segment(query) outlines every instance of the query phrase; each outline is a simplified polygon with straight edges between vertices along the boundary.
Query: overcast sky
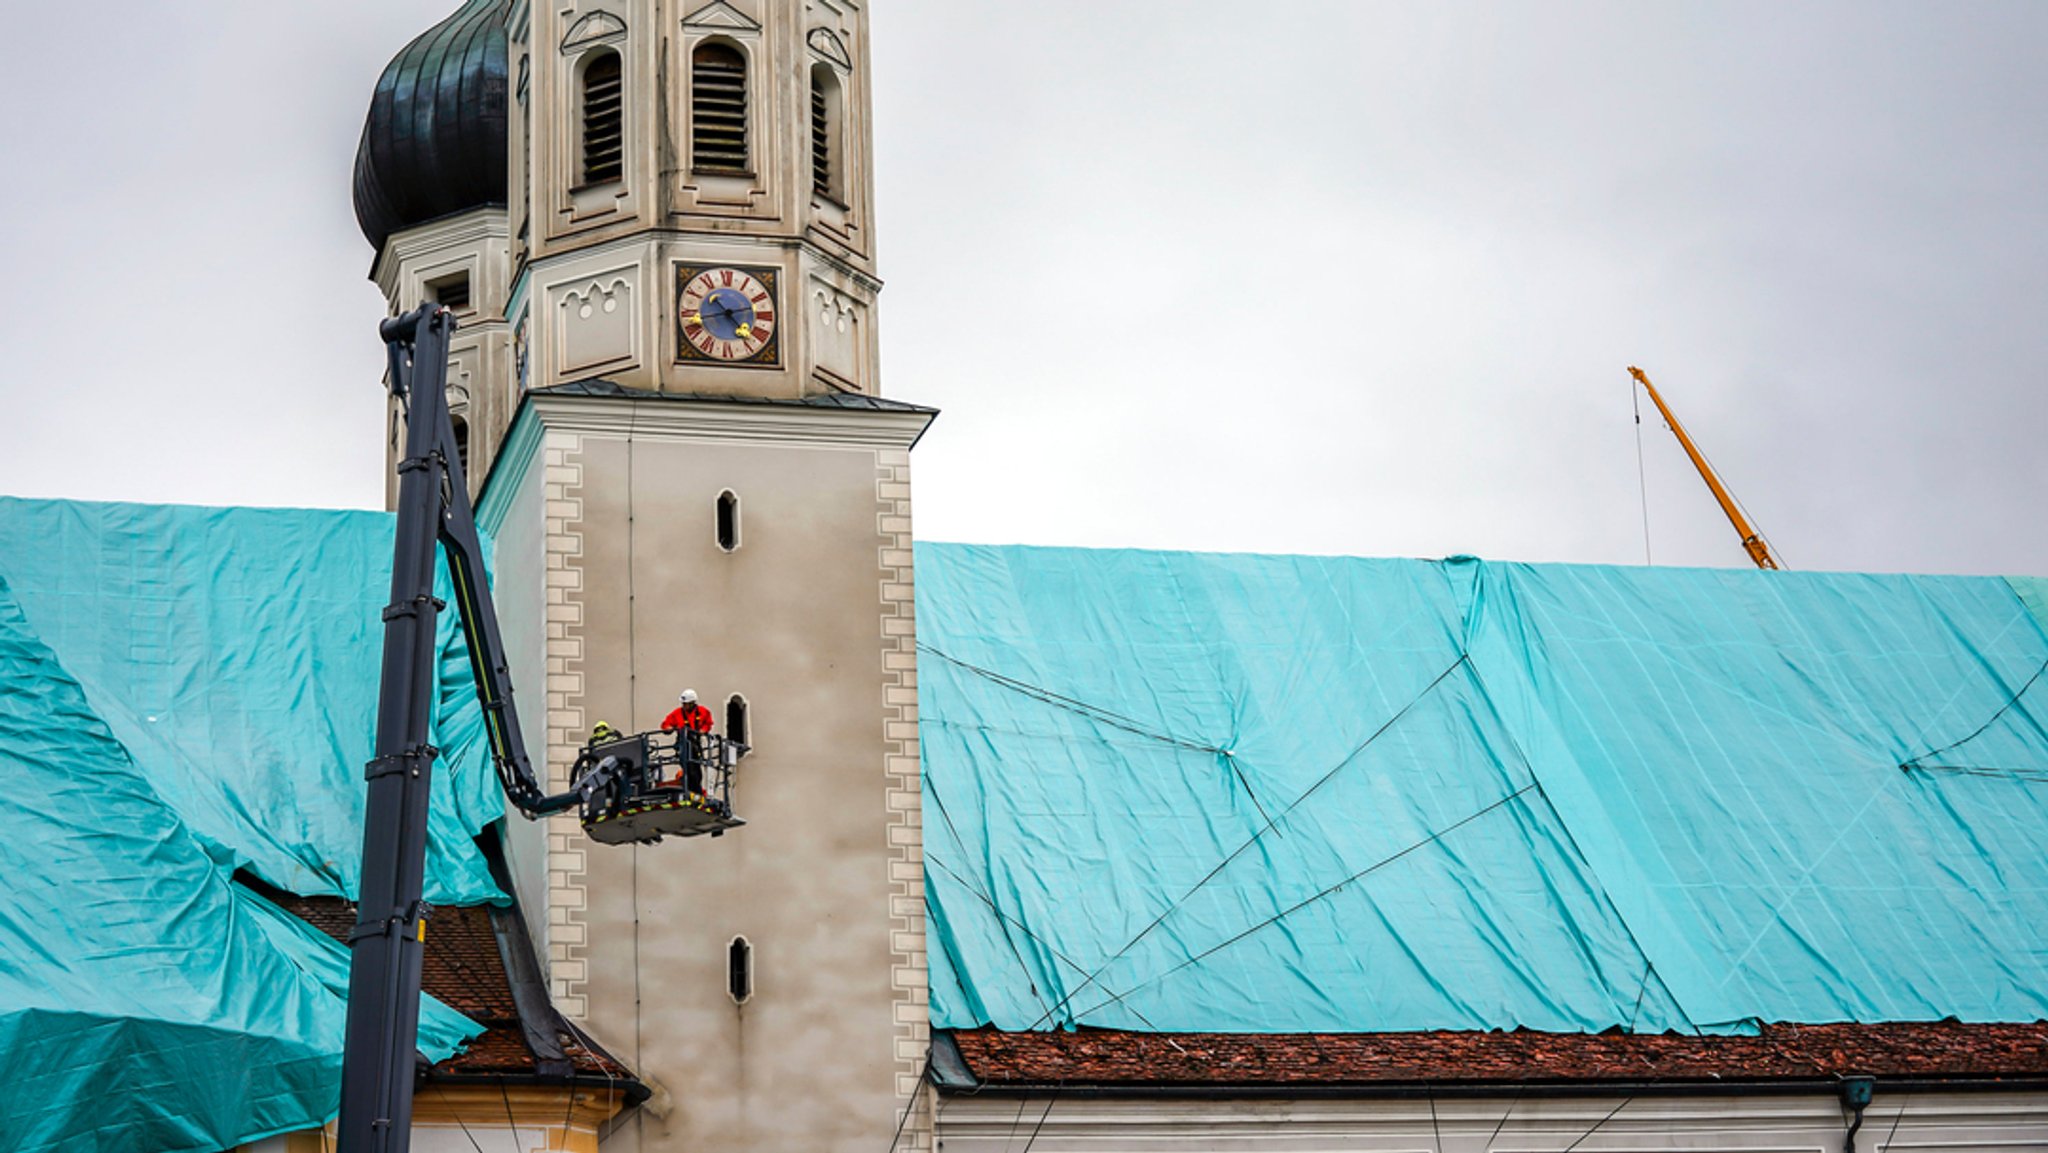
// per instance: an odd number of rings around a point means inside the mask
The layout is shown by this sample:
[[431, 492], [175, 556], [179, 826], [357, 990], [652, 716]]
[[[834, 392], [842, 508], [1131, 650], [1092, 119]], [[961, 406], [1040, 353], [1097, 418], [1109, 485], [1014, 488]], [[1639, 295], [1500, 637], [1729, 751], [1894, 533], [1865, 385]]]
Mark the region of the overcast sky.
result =
[[[1329, 0], [1258, 6], [1238, 0], [874, 0], [885, 392], [946, 410], [917, 453], [917, 531], [929, 539], [1641, 563], [1646, 552], [1628, 363], [1646, 367], [1793, 568], [2048, 573], [2042, 397], [2048, 332], [2048, 4], [1386, 4]], [[126, 2], [93, 6], [13, 4], [0, 129], [0, 493], [203, 503], [374, 506], [381, 501], [379, 298], [349, 202], [349, 172], [370, 90], [385, 61], [454, 0]], [[1656, 563], [1744, 565], [1743, 552], [1669, 433], [1644, 417], [1651, 542]]]

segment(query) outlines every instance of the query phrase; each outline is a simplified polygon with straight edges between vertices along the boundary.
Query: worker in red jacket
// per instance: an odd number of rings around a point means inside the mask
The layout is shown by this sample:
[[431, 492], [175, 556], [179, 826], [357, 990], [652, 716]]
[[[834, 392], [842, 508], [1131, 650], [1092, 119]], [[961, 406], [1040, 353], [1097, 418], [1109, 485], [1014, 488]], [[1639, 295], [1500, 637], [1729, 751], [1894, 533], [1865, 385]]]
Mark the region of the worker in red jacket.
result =
[[678, 707], [666, 717], [662, 725], [663, 731], [685, 731], [708, 734], [713, 728], [713, 715], [699, 703], [697, 693], [692, 689], [686, 689], [680, 694]]
[[712, 732], [713, 715], [699, 703], [694, 689], [686, 689], [680, 694], [678, 707], [663, 720], [662, 730], [679, 732], [678, 749], [684, 766], [678, 782], [690, 793], [702, 793], [703, 762], [703, 743], [700, 736]]

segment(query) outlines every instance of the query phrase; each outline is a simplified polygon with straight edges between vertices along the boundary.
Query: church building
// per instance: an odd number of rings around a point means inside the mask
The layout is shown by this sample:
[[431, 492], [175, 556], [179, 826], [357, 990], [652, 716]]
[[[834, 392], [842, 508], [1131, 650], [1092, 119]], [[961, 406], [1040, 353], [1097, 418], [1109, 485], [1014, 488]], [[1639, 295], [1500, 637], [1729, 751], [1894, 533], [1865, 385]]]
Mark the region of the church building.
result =
[[[958, 545], [913, 539], [911, 454], [939, 414], [886, 392], [880, 369], [869, 0], [469, 0], [394, 56], [371, 96], [352, 191], [391, 317], [433, 301], [455, 315], [447, 397], [489, 560], [525, 747], [558, 795], [599, 727], [649, 732], [691, 691], [744, 754], [730, 764], [731, 825], [709, 835], [607, 845], [574, 812], [526, 821], [501, 796], [461, 635], [443, 615], [427, 862], [426, 971], [411, 1147], [424, 1153], [1117, 1153], [1158, 1150], [1588, 1153], [2042, 1150], [2048, 1136], [2048, 581]], [[0, 924], [0, 1048], [24, 1074], [0, 1098], [0, 1148], [328, 1153], [332, 1137], [391, 526], [386, 514], [0, 500]], [[392, 402], [385, 464], [397, 475], [407, 410]]]

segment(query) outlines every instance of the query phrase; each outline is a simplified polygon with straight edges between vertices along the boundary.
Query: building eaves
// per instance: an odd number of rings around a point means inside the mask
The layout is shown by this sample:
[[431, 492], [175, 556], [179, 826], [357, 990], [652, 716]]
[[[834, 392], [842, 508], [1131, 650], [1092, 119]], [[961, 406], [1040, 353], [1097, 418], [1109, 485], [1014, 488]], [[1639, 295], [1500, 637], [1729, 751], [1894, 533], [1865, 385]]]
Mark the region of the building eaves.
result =
[[964, 1030], [945, 1035], [980, 1091], [1056, 1087], [1128, 1091], [1274, 1093], [1356, 1090], [1362, 1094], [1421, 1087], [1505, 1091], [1535, 1087], [1604, 1091], [1623, 1084], [1647, 1091], [1742, 1085], [1811, 1085], [1857, 1075], [1920, 1085], [1972, 1088], [2048, 1083], [2048, 1023], [1970, 1024], [1951, 1022], [1764, 1026], [1756, 1036], [1446, 1032], [1383, 1034], [1164, 1034], [1082, 1029], [1074, 1032], [1014, 1033], [990, 1029]]
[[[485, 1028], [463, 1052], [430, 1068], [429, 1078], [471, 1079], [478, 1077], [539, 1084], [586, 1083], [593, 1080], [615, 1085], [632, 1101], [643, 1100], [649, 1092], [624, 1064], [547, 1010], [537, 1015], [532, 1004], [522, 1006], [500, 938], [508, 922], [518, 922], [516, 913], [495, 917], [489, 906], [436, 907], [427, 934], [422, 973], [422, 989]], [[271, 891], [274, 901], [336, 940], [344, 943], [357, 915], [354, 904], [341, 899], [296, 897]], [[537, 1054], [530, 1038], [555, 1037], [560, 1053]]]

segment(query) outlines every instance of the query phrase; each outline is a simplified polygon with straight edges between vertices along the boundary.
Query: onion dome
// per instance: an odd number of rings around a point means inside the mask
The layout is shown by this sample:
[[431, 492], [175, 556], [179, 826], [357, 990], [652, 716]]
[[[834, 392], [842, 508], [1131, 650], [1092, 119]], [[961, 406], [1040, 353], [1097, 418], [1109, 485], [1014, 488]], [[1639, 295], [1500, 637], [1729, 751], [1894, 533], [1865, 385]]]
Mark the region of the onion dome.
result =
[[362, 232], [381, 251], [390, 234], [440, 217], [506, 201], [508, 140], [508, 39], [505, 24], [509, 0], [467, 0], [460, 9], [407, 45], [387, 66], [377, 83], [359, 146], [354, 175], [354, 204]]

